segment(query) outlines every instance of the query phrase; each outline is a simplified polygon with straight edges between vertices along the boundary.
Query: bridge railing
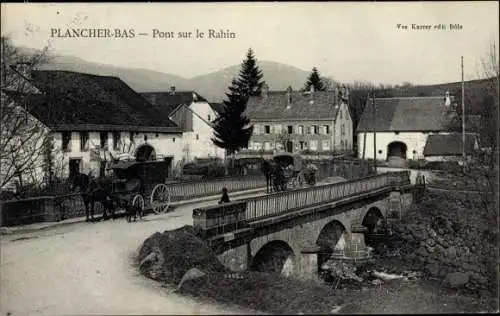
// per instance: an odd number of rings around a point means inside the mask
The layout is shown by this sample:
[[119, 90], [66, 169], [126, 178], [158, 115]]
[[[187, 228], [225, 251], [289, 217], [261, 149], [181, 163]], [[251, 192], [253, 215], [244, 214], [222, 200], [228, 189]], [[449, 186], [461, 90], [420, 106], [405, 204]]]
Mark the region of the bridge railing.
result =
[[[247, 227], [248, 223], [256, 220], [268, 218], [284, 214], [299, 209], [320, 204], [327, 203], [383, 188], [410, 184], [408, 172], [393, 172], [376, 175], [365, 178], [289, 191], [237, 201], [229, 204], [217, 205], [193, 210], [193, 221], [195, 228], [202, 232], [202, 236], [215, 236], [219, 230], [225, 233], [231, 231], [232, 227]], [[239, 214], [236, 217], [234, 211]]]
[[391, 184], [387, 175], [375, 175], [367, 178], [336, 183], [279, 193], [267, 196], [252, 198], [247, 200], [246, 215], [246, 220], [250, 221], [274, 216], [289, 212], [291, 210], [299, 209], [345, 198], [362, 193], [385, 187]]
[[266, 181], [264, 176], [247, 176], [243, 177], [236, 177], [215, 179], [198, 181], [183, 182], [166, 184], [170, 190], [171, 200], [176, 201], [210, 195], [220, 194], [223, 187], [226, 187], [230, 191], [237, 191], [254, 189], [264, 187], [266, 186]]

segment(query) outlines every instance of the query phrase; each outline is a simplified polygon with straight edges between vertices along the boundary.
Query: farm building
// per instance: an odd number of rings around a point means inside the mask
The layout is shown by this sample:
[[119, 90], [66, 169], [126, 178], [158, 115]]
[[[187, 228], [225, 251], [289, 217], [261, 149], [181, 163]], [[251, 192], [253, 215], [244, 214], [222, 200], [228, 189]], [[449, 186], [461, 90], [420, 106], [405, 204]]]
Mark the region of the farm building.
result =
[[[359, 156], [361, 158], [373, 159], [375, 150], [377, 160], [387, 161], [393, 165], [405, 166], [407, 159], [427, 159], [424, 150], [429, 139], [433, 141], [446, 138], [435, 136], [450, 134], [450, 122], [457, 117], [452, 98], [448, 93], [443, 97], [405, 97], [369, 99], [362, 115], [357, 129]], [[434, 144], [428, 144], [429, 148], [434, 148]], [[377, 137], [374, 143], [374, 133]], [[375, 113], [373, 104], [375, 100]]]
[[[45, 130], [44, 137], [38, 137], [38, 142], [43, 138], [49, 139], [52, 162], [51, 172], [58, 177], [68, 177], [78, 172], [91, 173], [96, 176], [105, 172], [106, 166], [112, 158], [123, 157], [140, 160], [161, 159], [169, 161], [172, 167], [182, 156], [182, 131], [175, 123], [149, 103], [120, 79], [115, 77], [93, 75], [67, 71], [44, 70], [32, 72], [29, 82], [35, 92], [23, 93], [12, 91], [2, 91], [8, 102], [8, 106], [15, 108], [29, 119], [31, 123], [39, 126]], [[40, 161], [36, 179], [40, 179], [46, 176], [47, 169]], [[6, 176], [8, 168], [4, 164], [9, 164], [9, 159], [2, 160], [2, 176]], [[41, 161], [47, 157], [40, 157]]]

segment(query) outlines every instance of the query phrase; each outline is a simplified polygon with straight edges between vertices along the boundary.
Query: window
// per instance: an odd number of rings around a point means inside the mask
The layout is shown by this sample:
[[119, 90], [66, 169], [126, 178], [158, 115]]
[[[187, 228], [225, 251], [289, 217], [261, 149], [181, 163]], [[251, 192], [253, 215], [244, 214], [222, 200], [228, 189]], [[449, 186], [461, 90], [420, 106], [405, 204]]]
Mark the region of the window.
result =
[[265, 141], [264, 144], [264, 150], [271, 150], [272, 148], [271, 142], [267, 141]]
[[341, 134], [342, 136], [345, 135], [345, 127], [343, 123], [341, 126]]
[[340, 119], [343, 119], [343, 112], [344, 111], [340, 110]]
[[279, 124], [275, 125], [274, 135], [275, 134], [281, 134], [282, 132], [282, 125], [280, 124]]
[[196, 140], [199, 140], [199, 134], [196, 134]]
[[159, 133], [155, 133], [155, 137], [158, 138], [159, 137]]
[[313, 127], [313, 134], [319, 134], [319, 127], [320, 126], [316, 125], [311, 126]]
[[298, 134], [304, 134], [304, 126], [303, 125], [299, 125], [298, 128]]
[[305, 145], [304, 141], [300, 141], [300, 150], [304, 150], [306, 147], [306, 143]]
[[324, 140], [322, 143], [322, 149], [325, 150], [325, 151], [330, 149], [329, 142], [328, 140]]
[[108, 138], [108, 133], [106, 132], [100, 132], [100, 148], [107, 148]]
[[113, 149], [115, 150], [119, 150], [120, 144], [119, 145], [120, 139], [120, 132], [113, 132]]
[[378, 150], [378, 154], [382, 154], [382, 150]]
[[265, 125], [264, 128], [264, 133], [266, 134], [270, 134], [270, 126], [269, 125]]
[[330, 134], [330, 126], [328, 125], [324, 125], [324, 128], [325, 134]]
[[310, 126], [309, 126], [308, 130], [308, 134], [314, 134], [314, 125]]
[[287, 133], [289, 134], [293, 134], [293, 126], [289, 125], [288, 127], [287, 125]]
[[211, 121], [211, 116], [212, 115], [208, 114], [207, 119], [210, 123]]
[[63, 151], [71, 151], [71, 132], [63, 132], [62, 135], [62, 147]]
[[259, 142], [255, 142], [254, 145], [255, 150], [261, 150], [262, 148], [262, 143]]
[[175, 138], [174, 136], [172, 139], [172, 140], [174, 143], [176, 139]]
[[310, 150], [314, 150], [313, 151], [317, 150], [318, 145], [318, 141], [316, 140], [311, 140], [310, 143]]
[[260, 134], [260, 125], [256, 124], [254, 124], [253, 134], [258, 135]]
[[89, 148], [89, 133], [87, 132], [80, 132], [80, 151], [87, 151]]
[[146, 141], [148, 140], [148, 137], [146, 133], [144, 135], [144, 139], [143, 137], [144, 141]]
[[129, 138], [130, 142], [133, 142], [134, 138], [134, 133], [132, 132], [129, 133]]

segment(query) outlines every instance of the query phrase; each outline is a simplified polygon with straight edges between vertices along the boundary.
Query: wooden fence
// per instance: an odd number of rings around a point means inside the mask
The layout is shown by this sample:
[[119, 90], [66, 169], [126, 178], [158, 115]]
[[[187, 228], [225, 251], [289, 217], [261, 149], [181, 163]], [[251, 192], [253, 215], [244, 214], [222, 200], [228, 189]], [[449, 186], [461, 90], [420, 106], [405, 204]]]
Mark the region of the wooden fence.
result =
[[277, 193], [260, 197], [252, 198], [221, 205], [216, 205], [204, 208], [200, 208], [193, 210], [193, 221], [195, 228], [202, 237], [205, 238], [247, 227], [247, 224], [252, 221], [273, 217], [307, 207], [318, 205], [385, 188], [410, 184], [409, 173], [405, 171], [401, 172], [393, 172], [342, 182]]

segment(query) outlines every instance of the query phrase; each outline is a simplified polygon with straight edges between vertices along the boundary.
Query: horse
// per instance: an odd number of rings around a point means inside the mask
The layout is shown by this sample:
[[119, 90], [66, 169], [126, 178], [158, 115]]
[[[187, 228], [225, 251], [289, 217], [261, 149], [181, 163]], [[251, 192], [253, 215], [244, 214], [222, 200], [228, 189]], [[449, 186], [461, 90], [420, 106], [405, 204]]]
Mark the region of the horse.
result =
[[78, 187], [85, 206], [86, 218], [86, 222], [94, 221], [94, 210], [95, 202], [100, 202], [104, 206], [103, 215], [102, 219], [106, 220], [109, 219], [108, 215], [108, 211], [110, 212], [113, 219], [115, 218], [115, 210], [113, 201], [114, 199], [112, 195], [101, 187], [101, 185], [96, 181], [92, 179], [87, 174], [80, 173], [75, 176], [73, 180], [72, 191], [75, 191]]
[[261, 166], [261, 170], [264, 174], [266, 179], [266, 189], [268, 194], [271, 193], [273, 183], [272, 178], [273, 180], [273, 167], [269, 161], [265, 160], [263, 160]]
[[274, 162], [270, 162], [265, 159], [262, 163], [261, 169], [264, 174], [266, 178], [266, 185], [267, 193], [271, 193], [274, 189], [275, 192], [280, 191], [284, 191], [286, 182], [285, 179], [284, 171], [281, 166]]

